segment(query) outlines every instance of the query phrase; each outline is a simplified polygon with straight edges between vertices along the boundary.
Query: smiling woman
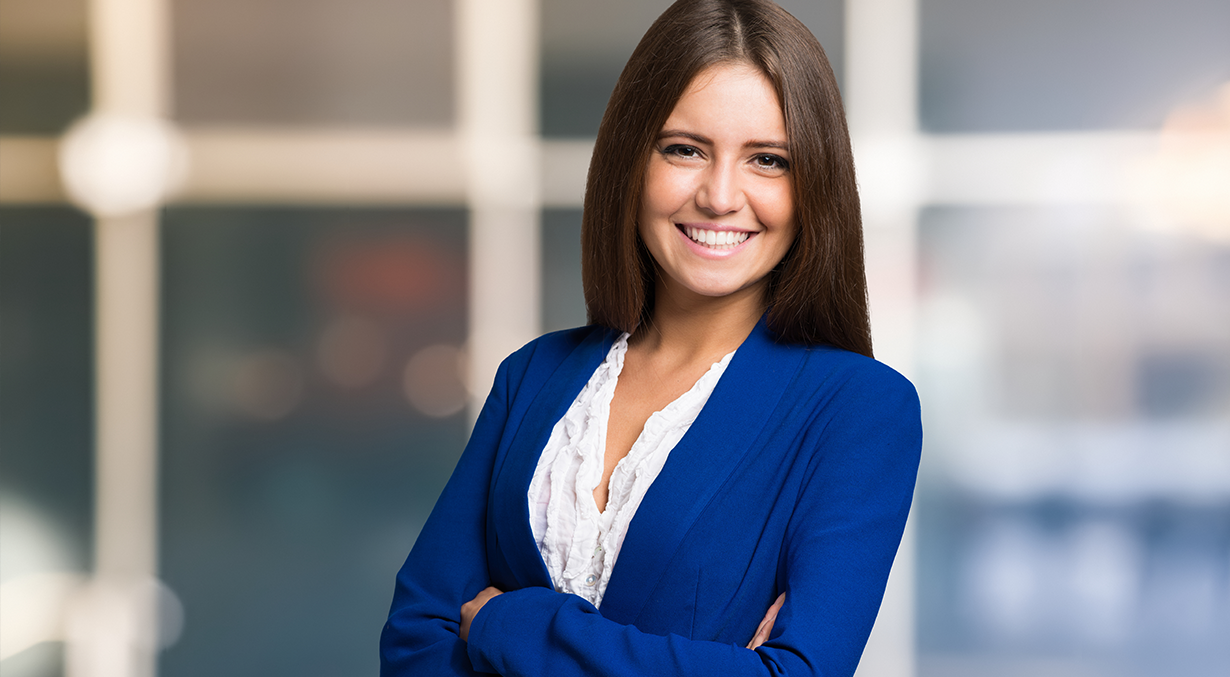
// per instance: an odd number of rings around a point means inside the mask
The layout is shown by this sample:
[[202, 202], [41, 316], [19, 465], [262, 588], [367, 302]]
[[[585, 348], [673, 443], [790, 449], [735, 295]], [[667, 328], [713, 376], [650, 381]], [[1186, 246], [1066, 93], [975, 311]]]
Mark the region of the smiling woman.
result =
[[671, 112], [649, 161], [638, 232], [661, 271], [661, 292], [675, 302], [684, 302], [680, 295], [695, 294], [708, 297], [740, 294], [760, 303], [769, 272], [783, 259], [795, 236], [786, 131], [781, 109], [770, 82], [756, 69], [743, 63], [715, 65], [698, 75]]
[[867, 640], [909, 509], [922, 444], [918, 400], [907, 380], [871, 358], [857, 191], [840, 97], [822, 48], [799, 22], [768, 0], [679, 0], [650, 27], [621, 76], [599, 130], [587, 185], [582, 237], [584, 288], [590, 326], [542, 336], [505, 360], [458, 467], [399, 573], [391, 613], [380, 641], [384, 675], [851, 675]]
[[[667, 11], [643, 38], [624, 69], [605, 112], [595, 146], [586, 188], [582, 236], [583, 278], [589, 322], [631, 331], [653, 315], [655, 263], [636, 233], [652, 154], [658, 150], [675, 106], [706, 70], [718, 65], [744, 67], [759, 74], [761, 82], [771, 87], [781, 124], [777, 137], [757, 136], [742, 142], [786, 142], [787, 149], [765, 148], [786, 160], [796, 233], [788, 253], [766, 277], [767, 324], [789, 342], [832, 345], [869, 356], [872, 352], [867, 308], [860, 207], [847, 126], [838, 85], [822, 47], [801, 23], [772, 3], [735, 3], [743, 8], [729, 16], [712, 3], [690, 3]], [[717, 103], [728, 121], [742, 99], [728, 98]]]

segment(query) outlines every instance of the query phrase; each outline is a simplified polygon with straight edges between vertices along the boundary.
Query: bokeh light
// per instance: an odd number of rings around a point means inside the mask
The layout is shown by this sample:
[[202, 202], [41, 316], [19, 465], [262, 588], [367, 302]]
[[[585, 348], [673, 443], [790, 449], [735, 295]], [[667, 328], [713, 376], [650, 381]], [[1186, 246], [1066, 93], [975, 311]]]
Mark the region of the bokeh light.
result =
[[94, 114], [79, 120], [66, 133], [60, 146], [60, 171], [67, 192], [76, 203], [97, 216], [114, 217], [142, 211], [158, 205], [182, 185], [187, 176], [189, 162], [187, 146], [179, 133], [169, 122], [152, 118], [127, 117], [109, 114]]
[[407, 400], [419, 412], [432, 418], [442, 418], [456, 414], [464, 408], [468, 400], [468, 393], [465, 386], [464, 370], [465, 358], [464, 353], [454, 345], [439, 344], [426, 347], [414, 354], [406, 364], [404, 372], [404, 387]]
[[1230, 81], [1222, 85], [1206, 102], [1180, 106], [1168, 116], [1162, 128], [1157, 155], [1141, 167], [1137, 179], [1144, 194], [1152, 197], [1164, 211], [1174, 228], [1188, 230], [1220, 242], [1230, 242]]

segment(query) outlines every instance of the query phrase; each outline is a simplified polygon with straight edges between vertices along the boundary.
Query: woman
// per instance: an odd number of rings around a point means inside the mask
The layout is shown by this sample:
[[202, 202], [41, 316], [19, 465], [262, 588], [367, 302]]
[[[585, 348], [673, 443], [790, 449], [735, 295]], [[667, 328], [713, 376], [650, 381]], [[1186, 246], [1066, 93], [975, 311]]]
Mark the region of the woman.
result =
[[839, 94], [823, 51], [804, 26], [767, 0], [679, 0], [649, 29], [622, 74], [602, 122], [591, 165], [583, 221], [583, 276], [590, 326], [541, 337], [505, 360], [465, 451], [399, 575], [392, 610], [381, 639], [382, 671], [388, 675], [852, 675], [874, 620], [912, 497], [921, 439], [917, 398], [909, 382], [871, 358], [857, 190]]

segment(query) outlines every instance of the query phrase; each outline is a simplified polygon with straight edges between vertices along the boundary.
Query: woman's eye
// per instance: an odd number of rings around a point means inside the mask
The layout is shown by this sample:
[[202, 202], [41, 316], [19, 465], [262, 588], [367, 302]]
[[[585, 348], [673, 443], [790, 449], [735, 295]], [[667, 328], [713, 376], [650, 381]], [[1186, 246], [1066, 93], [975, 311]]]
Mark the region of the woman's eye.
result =
[[672, 144], [661, 150], [663, 154], [669, 156], [674, 156], [687, 159], [696, 158], [700, 156], [699, 150], [691, 146], [680, 144]]
[[783, 170], [789, 169], [789, 162], [780, 156], [772, 154], [762, 154], [755, 157], [754, 161], [757, 166], [762, 169]]

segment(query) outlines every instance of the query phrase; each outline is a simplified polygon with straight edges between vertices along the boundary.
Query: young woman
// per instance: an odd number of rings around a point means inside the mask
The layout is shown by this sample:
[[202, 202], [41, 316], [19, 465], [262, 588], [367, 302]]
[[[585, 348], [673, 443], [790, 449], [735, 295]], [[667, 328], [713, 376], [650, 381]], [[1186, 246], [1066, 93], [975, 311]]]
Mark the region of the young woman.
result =
[[583, 221], [583, 275], [590, 326], [540, 337], [505, 360], [457, 468], [399, 573], [392, 609], [380, 641], [384, 675], [851, 675], [870, 632], [911, 502], [921, 443], [918, 401], [910, 383], [871, 358], [858, 197], [840, 97], [822, 48], [802, 25], [768, 0], [679, 0], [649, 29], [622, 74], [602, 122], [591, 165]]

